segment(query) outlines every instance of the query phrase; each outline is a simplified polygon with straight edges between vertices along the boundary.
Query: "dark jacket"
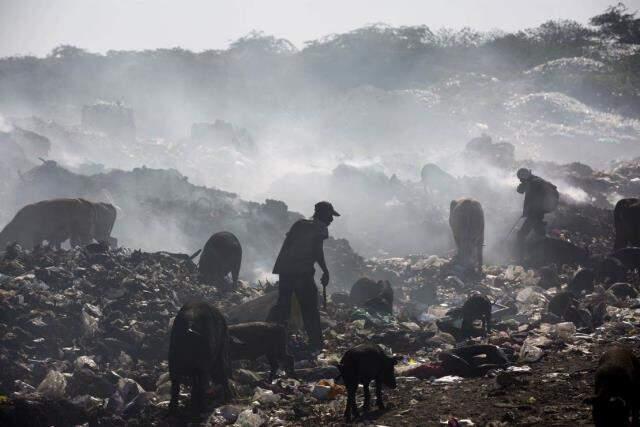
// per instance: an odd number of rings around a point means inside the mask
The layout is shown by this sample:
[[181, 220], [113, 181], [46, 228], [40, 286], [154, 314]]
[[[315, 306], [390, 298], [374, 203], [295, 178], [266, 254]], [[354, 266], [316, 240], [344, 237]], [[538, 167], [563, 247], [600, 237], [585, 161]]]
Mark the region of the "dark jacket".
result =
[[552, 185], [547, 181], [533, 174], [529, 179], [521, 183], [517, 188], [518, 193], [525, 194], [525, 197], [523, 209], [523, 215], [524, 217], [544, 215], [545, 211], [545, 197], [548, 187]]
[[310, 273], [314, 273], [314, 264], [319, 258], [319, 251], [322, 251], [323, 241], [328, 238], [328, 226], [317, 219], [302, 219], [295, 222], [287, 234], [275, 263], [273, 271], [274, 274], [289, 274]]

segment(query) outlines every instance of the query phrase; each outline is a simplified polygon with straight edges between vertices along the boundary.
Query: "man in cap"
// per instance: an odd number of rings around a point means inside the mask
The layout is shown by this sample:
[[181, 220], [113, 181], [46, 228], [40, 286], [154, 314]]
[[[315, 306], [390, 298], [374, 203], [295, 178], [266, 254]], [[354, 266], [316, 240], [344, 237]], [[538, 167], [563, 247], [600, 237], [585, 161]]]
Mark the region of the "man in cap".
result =
[[524, 248], [526, 239], [532, 231], [539, 237], [544, 237], [546, 234], [546, 224], [544, 221], [544, 214], [554, 211], [557, 206], [559, 195], [556, 186], [545, 180], [533, 174], [530, 169], [522, 168], [517, 171], [517, 176], [521, 182], [517, 188], [517, 192], [525, 195], [523, 210], [523, 216], [526, 219], [517, 234], [517, 255], [521, 261], [524, 256]]
[[318, 351], [322, 349], [323, 343], [318, 304], [318, 293], [314, 278], [315, 271], [314, 266], [317, 262], [323, 272], [321, 282], [323, 286], [327, 286], [329, 282], [329, 272], [325, 262], [323, 243], [328, 237], [328, 227], [332, 222], [334, 216], [340, 216], [329, 202], [321, 201], [316, 204], [314, 214], [311, 219], [302, 219], [293, 224], [284, 241], [274, 266], [273, 273], [279, 275], [279, 291], [278, 300], [269, 320], [277, 321], [284, 324], [288, 323], [291, 307], [291, 299], [294, 292], [299, 303], [306, 332], [309, 338], [309, 344], [312, 351]]

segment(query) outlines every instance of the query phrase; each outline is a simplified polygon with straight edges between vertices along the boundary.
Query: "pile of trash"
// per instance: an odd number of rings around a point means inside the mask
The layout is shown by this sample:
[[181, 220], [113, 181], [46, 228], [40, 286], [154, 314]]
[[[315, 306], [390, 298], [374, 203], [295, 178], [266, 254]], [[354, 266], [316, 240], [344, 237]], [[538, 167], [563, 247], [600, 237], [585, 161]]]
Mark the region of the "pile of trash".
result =
[[28, 252], [13, 246], [0, 262], [0, 297], [3, 307], [0, 323], [2, 372], [0, 376], [0, 388], [17, 397], [37, 393], [49, 399], [65, 398], [87, 410], [102, 407], [117, 415], [132, 410], [132, 404], [139, 410], [156, 398], [145, 391], [157, 390], [156, 382], [167, 369], [168, 336], [173, 318], [183, 303], [193, 299], [212, 301], [224, 308], [258, 295], [259, 290], [243, 285], [232, 293], [221, 294], [215, 287], [200, 285], [196, 266], [185, 256], [161, 252], [149, 253], [121, 249], [108, 251], [90, 248], [59, 251], [41, 248]]
[[[403, 357], [396, 369], [402, 389], [391, 400], [402, 399], [404, 386], [440, 387], [447, 384], [464, 384], [467, 379], [446, 367], [446, 356], [461, 347], [486, 343], [496, 347], [508, 362], [485, 373], [502, 388], [517, 383], [529, 374], [531, 364], [542, 363], [551, 353], [588, 357], [605, 342], [636, 342], [640, 334], [640, 301], [633, 285], [607, 287], [600, 283], [576, 297], [576, 312], [589, 314], [570, 319], [552, 312], [553, 301], [575, 282], [576, 269], [565, 265], [550, 273], [547, 269], [527, 269], [521, 266], [484, 266], [482, 278], [470, 279], [457, 275], [448, 258], [415, 256], [404, 258], [366, 260], [366, 271], [393, 284], [393, 311], [387, 313], [356, 305], [345, 293], [336, 288], [323, 315], [325, 351], [314, 359], [306, 349], [302, 335], [294, 332], [288, 346], [295, 359], [296, 378], [279, 377], [267, 382], [268, 364], [263, 360], [234, 362], [233, 384], [237, 397], [233, 404], [212, 408], [207, 423], [255, 426], [310, 422], [334, 422], [341, 419], [346, 397], [344, 387], [333, 380], [339, 373], [336, 363], [348, 348], [365, 341], [378, 344], [387, 351]], [[40, 247], [29, 253], [18, 246], [9, 247], [0, 261], [0, 358], [3, 368], [0, 372], [0, 419], [17, 421], [38, 414], [43, 424], [80, 424], [91, 421], [112, 424], [157, 422], [167, 416], [170, 391], [167, 361], [169, 334], [174, 316], [188, 300], [205, 300], [217, 305], [233, 324], [233, 311], [273, 294], [275, 287], [243, 283], [236, 289], [223, 291], [201, 283], [195, 266], [187, 255], [164, 252], [150, 253], [125, 249], [107, 250], [96, 244], [64, 251]], [[492, 330], [486, 338], [460, 335], [460, 320], [455, 310], [472, 294], [486, 295], [493, 304]]]

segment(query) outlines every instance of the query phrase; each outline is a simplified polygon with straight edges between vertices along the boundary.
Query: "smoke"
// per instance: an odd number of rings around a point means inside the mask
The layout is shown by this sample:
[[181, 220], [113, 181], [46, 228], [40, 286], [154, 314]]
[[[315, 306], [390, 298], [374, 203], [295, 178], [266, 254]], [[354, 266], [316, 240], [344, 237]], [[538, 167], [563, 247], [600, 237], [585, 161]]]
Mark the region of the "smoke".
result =
[[13, 129], [13, 125], [10, 122], [10, 121], [5, 118], [1, 113], [0, 116], [0, 132], [10, 133]]
[[[64, 194], [52, 187], [38, 194], [38, 198], [85, 195], [118, 203], [122, 220], [115, 228], [123, 243], [149, 249], [191, 253], [206, 241], [206, 234], [226, 227], [256, 240], [257, 233], [247, 229], [247, 217], [267, 229], [272, 218], [254, 213], [255, 206], [238, 200], [282, 199], [291, 210], [309, 216], [317, 200], [330, 200], [343, 215], [331, 225], [331, 234], [348, 239], [356, 250], [366, 256], [391, 256], [415, 253], [445, 253], [454, 248], [448, 223], [450, 201], [467, 196], [479, 200], [485, 209], [487, 247], [500, 246], [521, 213], [523, 197], [515, 192], [517, 167], [529, 159], [540, 163], [539, 174], [555, 183], [567, 201], [578, 204], [591, 202], [589, 193], [557, 172], [557, 163], [583, 161], [604, 169], [609, 161], [639, 154], [638, 121], [629, 117], [634, 109], [616, 98], [610, 105], [590, 87], [589, 82], [601, 82], [615, 64], [580, 59], [586, 52], [567, 45], [555, 50], [572, 58], [551, 58], [549, 51], [535, 51], [546, 27], [512, 35], [480, 35], [471, 41], [453, 34], [445, 43], [424, 27], [400, 28], [374, 26], [312, 42], [300, 51], [282, 49], [282, 40], [256, 35], [243, 39], [227, 50], [195, 53], [179, 49], [97, 55], [69, 47], [57, 48], [55, 57], [0, 60], [0, 113], [21, 118], [15, 125], [46, 137], [53, 143], [47, 157], [83, 175], [98, 176], [113, 169], [131, 170], [140, 167], [176, 170], [183, 176], [130, 191], [142, 174], [136, 172], [106, 194], [81, 186]], [[248, 274], [266, 279], [281, 239], [292, 218], [288, 218], [263, 242], [251, 242], [253, 263]], [[210, 229], [191, 230], [184, 206], [164, 215], [138, 206], [151, 200], [211, 204], [192, 208], [212, 223]], [[464, 148], [466, 143], [483, 132], [491, 135], [496, 142], [513, 144], [512, 157], [496, 157]], [[179, 180], [238, 194], [220, 206], [219, 198], [184, 197]], [[531, 43], [532, 58], [520, 58], [509, 43], [515, 36], [521, 44]], [[91, 121], [85, 113], [99, 99], [106, 99], [111, 105]], [[430, 162], [440, 169], [432, 179], [422, 179], [421, 170]], [[240, 217], [236, 222], [219, 221], [229, 209]], [[57, 71], [50, 74], [32, 73], [36, 64]], [[0, 131], [9, 132], [12, 125], [0, 115]], [[24, 199], [5, 209], [17, 209]]]

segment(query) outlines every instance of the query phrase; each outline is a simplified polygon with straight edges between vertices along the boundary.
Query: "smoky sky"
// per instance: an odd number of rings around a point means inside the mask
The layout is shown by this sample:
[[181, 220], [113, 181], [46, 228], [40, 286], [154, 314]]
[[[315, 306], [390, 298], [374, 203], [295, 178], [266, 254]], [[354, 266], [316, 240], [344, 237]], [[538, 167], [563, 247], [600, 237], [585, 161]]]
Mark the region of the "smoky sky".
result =
[[[230, 42], [252, 31], [259, 31], [290, 40], [299, 48], [304, 46], [304, 42], [335, 33], [343, 33], [368, 24], [383, 23], [395, 26], [408, 25], [427, 25], [432, 28], [456, 28], [469, 27], [479, 30], [500, 29], [510, 31], [536, 26], [548, 20], [569, 19], [584, 23], [592, 16], [604, 10], [616, 0], [317, 0], [32, 0], [0, 0], [0, 57], [14, 55], [45, 55], [58, 45], [70, 44], [95, 52], [105, 52], [109, 50], [133, 50], [180, 47], [196, 51], [226, 48]], [[627, 0], [626, 5], [633, 10], [640, 8], [640, 0]]]

